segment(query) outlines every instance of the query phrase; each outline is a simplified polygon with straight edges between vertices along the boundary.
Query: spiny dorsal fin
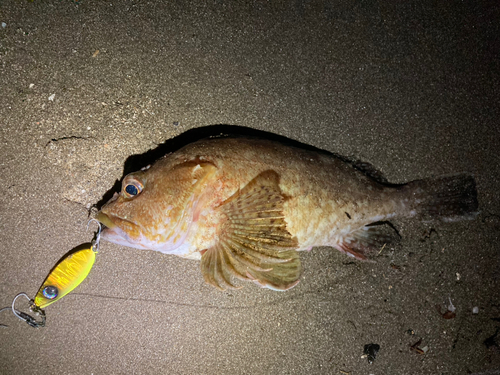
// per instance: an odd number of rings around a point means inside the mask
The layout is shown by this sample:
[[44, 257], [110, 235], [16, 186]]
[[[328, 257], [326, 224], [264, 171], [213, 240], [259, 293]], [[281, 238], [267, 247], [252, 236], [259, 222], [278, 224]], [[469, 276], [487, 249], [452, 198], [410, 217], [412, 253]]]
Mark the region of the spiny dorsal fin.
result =
[[279, 175], [273, 171], [265, 171], [258, 175], [245, 187], [230, 198], [219, 207], [226, 217], [219, 231], [219, 242], [214, 246], [206, 250], [202, 256], [201, 269], [206, 282], [220, 289], [231, 288], [237, 288], [231, 281], [231, 276], [244, 280], [251, 281], [263, 287], [278, 290], [286, 290], [296, 285], [299, 281], [301, 266], [299, 255], [296, 250], [298, 246], [297, 241], [287, 230], [283, 212], [283, 206], [285, 199], [279, 187]]
[[376, 181], [383, 184], [388, 184], [388, 181], [381, 171], [376, 168], [371, 164], [363, 161], [358, 160], [353, 162], [352, 163], [353, 167], [364, 173], [366, 175]]

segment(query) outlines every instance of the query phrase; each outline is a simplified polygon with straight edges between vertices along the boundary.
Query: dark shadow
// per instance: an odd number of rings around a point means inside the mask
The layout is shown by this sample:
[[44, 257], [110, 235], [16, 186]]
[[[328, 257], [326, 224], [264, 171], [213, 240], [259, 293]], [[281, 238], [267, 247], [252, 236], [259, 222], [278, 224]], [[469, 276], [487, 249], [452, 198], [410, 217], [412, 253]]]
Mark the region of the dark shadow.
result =
[[[272, 133], [241, 126], [229, 125], [224, 125], [220, 124], [191, 129], [171, 139], [167, 140], [153, 149], [141, 154], [132, 155], [125, 161], [122, 178], [128, 174], [139, 170], [147, 165], [152, 164], [166, 154], [174, 152], [189, 144], [205, 138], [220, 137], [248, 137], [266, 139], [282, 143], [304, 149], [312, 150], [318, 152], [326, 152], [319, 149], [279, 135]], [[93, 206], [99, 209], [117, 192], [121, 189], [121, 180], [116, 180], [111, 189], [104, 194], [101, 200]]]
[[272, 133], [241, 126], [229, 125], [212, 125], [189, 130], [171, 139], [167, 140], [153, 149], [139, 155], [133, 155], [127, 158], [124, 167], [124, 176], [128, 174], [136, 171], [149, 164], [151, 164], [163, 156], [169, 153], [174, 152], [189, 144], [203, 139], [217, 137], [245, 137], [265, 139], [300, 148], [320, 152], [327, 152], [309, 145]]
[[[272, 133], [241, 126], [220, 124], [191, 129], [171, 139], [167, 140], [153, 149], [141, 154], [132, 155], [125, 161], [122, 178], [128, 174], [139, 170], [147, 165], [152, 164], [166, 154], [174, 152], [189, 144], [206, 138], [223, 137], [240, 137], [265, 139], [302, 149], [334, 156], [352, 164], [355, 167], [361, 170], [375, 178], [377, 173], [372, 173], [371, 166], [367, 163], [360, 163], [348, 159], [339, 155], [319, 149], [313, 146], [296, 141], [289, 138]], [[117, 180], [111, 189], [106, 192], [101, 200], [94, 205], [98, 210], [112, 197], [114, 193], [120, 191], [122, 182]], [[370, 168], [365, 167], [370, 166]]]

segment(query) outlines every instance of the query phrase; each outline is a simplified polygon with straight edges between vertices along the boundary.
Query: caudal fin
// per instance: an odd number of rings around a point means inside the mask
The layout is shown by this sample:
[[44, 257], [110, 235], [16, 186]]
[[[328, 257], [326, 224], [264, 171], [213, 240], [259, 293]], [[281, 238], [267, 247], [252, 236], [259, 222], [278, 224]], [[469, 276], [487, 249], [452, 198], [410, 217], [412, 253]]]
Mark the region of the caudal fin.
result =
[[434, 178], [414, 181], [407, 184], [404, 188], [409, 190], [413, 198], [414, 206], [414, 213], [423, 220], [457, 221], [461, 220], [474, 218], [478, 213], [478, 206], [476, 186], [474, 178], [471, 176], [462, 174], [451, 176]]

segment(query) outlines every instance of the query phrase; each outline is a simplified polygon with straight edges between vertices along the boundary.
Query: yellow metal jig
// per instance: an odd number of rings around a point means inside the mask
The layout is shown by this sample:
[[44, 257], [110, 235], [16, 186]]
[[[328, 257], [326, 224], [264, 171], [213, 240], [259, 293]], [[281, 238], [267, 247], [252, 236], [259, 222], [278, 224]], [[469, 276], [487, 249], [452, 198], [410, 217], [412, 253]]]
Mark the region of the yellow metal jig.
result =
[[79, 246], [71, 251], [59, 261], [49, 274], [36, 295], [34, 299], [35, 306], [42, 309], [57, 301], [77, 287], [88, 275], [95, 261], [95, 255], [96, 253], [92, 244], [88, 243]]
[[0, 311], [11, 308], [13, 313], [20, 319], [26, 321], [31, 327], [41, 327], [45, 326], [45, 315], [44, 308], [57, 301], [77, 287], [88, 275], [95, 261], [95, 254], [98, 252], [101, 232], [101, 224], [94, 219], [91, 219], [88, 224], [93, 221], [97, 222], [99, 227], [92, 242], [80, 245], [72, 250], [67, 254], [56, 264], [47, 277], [38, 291], [34, 299], [30, 301], [30, 310], [42, 318], [38, 321], [29, 315], [14, 308], [17, 297], [24, 296], [28, 299], [30, 298], [24, 293], [19, 293], [14, 299], [11, 307], [1, 309]]

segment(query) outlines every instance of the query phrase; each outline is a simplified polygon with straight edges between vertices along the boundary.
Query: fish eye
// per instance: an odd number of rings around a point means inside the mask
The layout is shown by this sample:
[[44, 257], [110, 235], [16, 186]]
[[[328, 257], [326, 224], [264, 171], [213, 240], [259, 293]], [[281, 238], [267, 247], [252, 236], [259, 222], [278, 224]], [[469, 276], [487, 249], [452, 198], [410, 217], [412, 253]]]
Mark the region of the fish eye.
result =
[[124, 187], [124, 193], [125, 197], [130, 198], [136, 196], [141, 193], [143, 189], [143, 185], [138, 181], [129, 181]]

